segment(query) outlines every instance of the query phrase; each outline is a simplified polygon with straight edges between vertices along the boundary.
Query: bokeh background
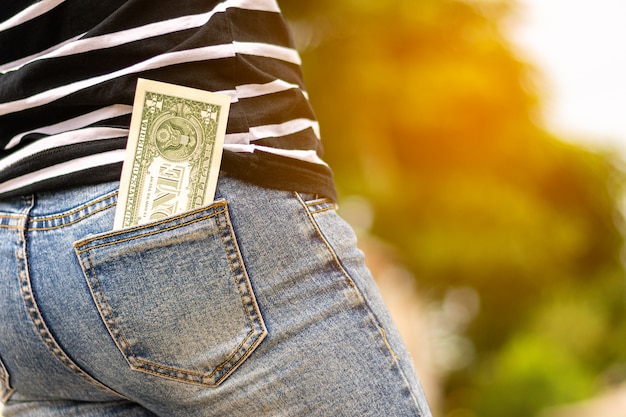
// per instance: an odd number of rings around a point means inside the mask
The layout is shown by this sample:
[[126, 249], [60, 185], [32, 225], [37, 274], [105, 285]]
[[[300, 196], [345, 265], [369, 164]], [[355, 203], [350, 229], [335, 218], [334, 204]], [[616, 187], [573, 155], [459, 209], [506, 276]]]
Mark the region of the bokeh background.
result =
[[[626, 404], [626, 298], [623, 244], [625, 171], [623, 153], [593, 144], [593, 132], [585, 131], [586, 141], [579, 140], [576, 129], [552, 129], [548, 121], [554, 93], [537, 63], [519, 51], [510, 30], [521, 7], [520, 0], [279, 0], [303, 57], [309, 93], [320, 120], [327, 161], [333, 166], [340, 195], [340, 212], [355, 226], [371, 267], [410, 348], [436, 417], [623, 417]], [[540, 0], [549, 3], [558, 21], [567, 21], [582, 34], [574, 39], [544, 37], [537, 42], [559, 42], [576, 56], [586, 33], [606, 29], [606, 22], [592, 17], [602, 2]], [[622, 52], [617, 46], [606, 55], [588, 54], [587, 63], [612, 68], [612, 57]], [[595, 73], [579, 81], [591, 91], [604, 76]], [[604, 108], [602, 114], [625, 111], [601, 99], [590, 105]]]
[[[625, 173], [622, 154], [608, 147], [593, 145], [546, 126], [546, 110], [550, 92], [540, 69], [513, 42], [509, 26], [520, 6], [518, 1], [478, 0], [279, 0], [301, 52], [310, 96], [321, 123], [325, 157], [334, 169], [340, 195], [340, 212], [355, 226], [371, 266], [407, 340], [436, 415], [448, 417], [542, 417], [623, 416], [626, 409], [626, 295], [623, 250], [623, 205]], [[581, 23], [581, 31], [594, 29]]]

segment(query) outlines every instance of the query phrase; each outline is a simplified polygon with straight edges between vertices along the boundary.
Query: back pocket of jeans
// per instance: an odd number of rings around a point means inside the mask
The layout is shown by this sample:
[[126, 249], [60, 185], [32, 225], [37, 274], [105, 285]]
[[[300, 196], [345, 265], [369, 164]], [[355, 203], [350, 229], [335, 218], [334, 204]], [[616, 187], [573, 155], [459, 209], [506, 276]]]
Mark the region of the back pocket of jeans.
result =
[[159, 222], [89, 237], [75, 243], [75, 249], [100, 315], [117, 346], [133, 369], [181, 381], [212, 386], [217, 386], [245, 360], [267, 334], [238, 246], [229, 217], [227, 203], [222, 200], [209, 207]]

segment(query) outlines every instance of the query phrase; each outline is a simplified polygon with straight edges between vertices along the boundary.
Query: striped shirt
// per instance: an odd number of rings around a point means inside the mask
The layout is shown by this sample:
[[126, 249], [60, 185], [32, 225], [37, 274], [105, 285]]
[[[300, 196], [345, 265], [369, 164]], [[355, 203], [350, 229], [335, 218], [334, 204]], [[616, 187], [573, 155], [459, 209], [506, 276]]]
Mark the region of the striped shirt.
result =
[[275, 0], [190, 0], [182, 1], [138, 0], [13, 0], [0, 7], [0, 189], [2, 195], [20, 194], [119, 179], [124, 158], [136, 81], [140, 77], [230, 95], [231, 103], [221, 170], [234, 177], [267, 187], [318, 194], [335, 197], [331, 171], [320, 157], [322, 151], [318, 123], [310, 106], [302, 78], [299, 55], [292, 45], [286, 25]]

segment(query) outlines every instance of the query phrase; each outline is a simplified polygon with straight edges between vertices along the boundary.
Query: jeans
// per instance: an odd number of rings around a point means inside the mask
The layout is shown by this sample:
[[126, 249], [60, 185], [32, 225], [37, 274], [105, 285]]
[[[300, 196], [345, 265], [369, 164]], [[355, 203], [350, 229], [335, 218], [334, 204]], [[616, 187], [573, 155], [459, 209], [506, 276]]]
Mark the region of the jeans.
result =
[[331, 200], [288, 192], [263, 189], [225, 176], [220, 179], [214, 205], [135, 228], [112, 231], [118, 183], [109, 183], [25, 197], [0, 200], [0, 385], [5, 417], [50, 416], [431, 416], [428, 406], [409, 357], [366, 266], [351, 229], [337, 214]]

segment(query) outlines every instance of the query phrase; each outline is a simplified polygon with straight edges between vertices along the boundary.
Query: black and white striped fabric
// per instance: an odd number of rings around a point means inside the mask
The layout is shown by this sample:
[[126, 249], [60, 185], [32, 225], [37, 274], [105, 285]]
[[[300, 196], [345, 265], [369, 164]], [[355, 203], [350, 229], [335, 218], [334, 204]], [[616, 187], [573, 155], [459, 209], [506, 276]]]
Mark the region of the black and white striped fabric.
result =
[[0, 194], [9, 195], [119, 179], [125, 148], [136, 81], [138, 77], [187, 86], [230, 95], [231, 103], [222, 168], [227, 174], [267, 187], [306, 192], [335, 197], [331, 171], [320, 158], [321, 151], [319, 127], [309, 103], [302, 79], [299, 54], [293, 48], [285, 23], [275, 0], [191, 0], [179, 1], [143, 0], [11, 0], [0, 7], [0, 161]]

